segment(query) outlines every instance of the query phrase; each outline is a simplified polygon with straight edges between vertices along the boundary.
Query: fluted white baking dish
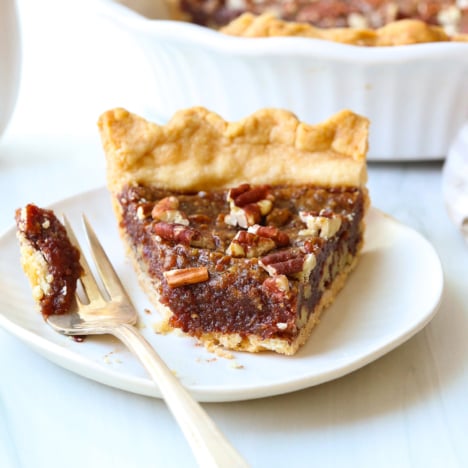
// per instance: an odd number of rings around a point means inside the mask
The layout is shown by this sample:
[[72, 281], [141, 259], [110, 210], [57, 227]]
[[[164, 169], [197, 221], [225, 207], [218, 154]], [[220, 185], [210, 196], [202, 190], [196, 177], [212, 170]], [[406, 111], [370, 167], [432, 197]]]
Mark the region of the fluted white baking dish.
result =
[[[179, 109], [201, 104], [228, 120], [236, 120], [264, 107], [286, 108], [308, 123], [317, 123], [345, 107], [368, 117], [371, 121], [369, 160], [406, 160], [437, 159], [445, 157], [451, 140], [468, 117], [468, 42], [446, 42], [388, 47], [362, 47], [314, 39], [293, 37], [255, 38], [231, 37], [210, 29], [185, 22], [169, 20], [162, 0], [152, 0], [152, 5], [160, 7], [156, 14], [160, 19], [151, 19], [128, 7], [123, 6], [116, 0], [98, 0], [100, 12], [131, 34], [140, 45], [149, 61], [154, 78], [154, 100], [150, 108], [164, 121]], [[149, 2], [126, 0], [127, 4], [140, 8]]]

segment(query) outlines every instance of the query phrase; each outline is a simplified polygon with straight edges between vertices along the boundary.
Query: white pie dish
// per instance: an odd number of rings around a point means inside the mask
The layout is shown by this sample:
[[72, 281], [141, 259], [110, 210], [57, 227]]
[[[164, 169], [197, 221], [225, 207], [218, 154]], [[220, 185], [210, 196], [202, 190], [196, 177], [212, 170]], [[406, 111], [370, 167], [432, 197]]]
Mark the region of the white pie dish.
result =
[[[228, 359], [209, 352], [191, 338], [177, 333], [157, 334], [152, 327], [161, 319], [141, 289], [121, 242], [107, 189], [103, 187], [55, 203], [51, 207], [58, 214], [66, 214], [73, 226], [78, 226], [84, 211], [102, 241], [133, 303], [139, 312], [140, 331], [198, 401], [212, 402], [235, 401], [278, 395], [310, 387], [341, 377], [370, 363], [402, 344], [428, 324], [438, 310], [443, 291], [443, 274], [439, 258], [433, 247], [420, 234], [372, 207], [367, 217], [366, 242], [359, 263], [333, 304], [327, 309], [307, 343], [293, 357], [271, 353], [249, 353], [233, 352], [234, 359]], [[107, 336], [87, 337], [84, 342], [77, 342], [52, 330], [35, 309], [29, 284], [20, 266], [18, 245], [13, 226], [0, 237], [0, 326], [51, 361], [77, 374], [104, 384], [127, 391], [159, 398], [160, 393], [135, 357], [119, 341]], [[85, 246], [80, 229], [75, 230]]]
[[[220, 114], [225, 120], [238, 120], [263, 107], [279, 107], [292, 111], [303, 121], [316, 124], [346, 107], [371, 119], [369, 160], [412, 160], [445, 158], [451, 140], [468, 117], [468, 42], [447, 42], [388, 47], [362, 47], [306, 38], [279, 37], [273, 38], [243, 38], [233, 37], [196, 25], [168, 19], [161, 0], [153, 0], [151, 4], [160, 7], [154, 16], [159, 19], [151, 19], [112, 0], [98, 0], [99, 12], [132, 36], [145, 54], [152, 69], [154, 88], [148, 92], [154, 98], [149, 105], [150, 118], [166, 121], [179, 109], [200, 105]], [[146, 1], [126, 0], [127, 4], [145, 7]]]

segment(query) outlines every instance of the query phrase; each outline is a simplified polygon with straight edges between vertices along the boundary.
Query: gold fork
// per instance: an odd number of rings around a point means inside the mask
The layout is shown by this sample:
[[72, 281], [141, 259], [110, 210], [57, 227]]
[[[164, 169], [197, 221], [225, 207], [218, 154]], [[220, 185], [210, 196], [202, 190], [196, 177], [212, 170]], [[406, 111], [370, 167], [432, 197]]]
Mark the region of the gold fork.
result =
[[80, 280], [89, 302], [85, 303], [76, 294], [77, 310], [66, 315], [52, 315], [46, 320], [56, 331], [68, 335], [110, 334], [120, 339], [139, 359], [159, 389], [168, 407], [178, 423], [188, 442], [199, 465], [205, 467], [244, 467], [249, 466], [222, 434], [201, 406], [196, 402], [134, 325], [137, 321], [137, 314], [113, 267], [88, 220], [83, 215], [83, 223], [94, 262], [107, 294], [103, 295], [92, 273], [68, 220], [64, 217], [64, 224], [71, 241], [80, 251], [80, 259], [84, 272]]

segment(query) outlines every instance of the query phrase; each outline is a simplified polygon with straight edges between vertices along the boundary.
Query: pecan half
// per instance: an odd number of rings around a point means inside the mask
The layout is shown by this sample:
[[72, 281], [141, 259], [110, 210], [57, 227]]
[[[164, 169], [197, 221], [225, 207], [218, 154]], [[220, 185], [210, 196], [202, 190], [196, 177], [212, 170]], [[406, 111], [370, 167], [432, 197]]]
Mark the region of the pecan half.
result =
[[275, 242], [271, 239], [266, 237], [262, 237], [256, 234], [246, 231], [238, 231], [236, 235], [231, 242], [226, 251], [227, 254], [233, 257], [245, 257], [249, 258], [258, 257], [276, 248]]
[[191, 268], [177, 269], [167, 271], [163, 273], [164, 276], [170, 288], [174, 288], [186, 285], [194, 284], [207, 281], [209, 278], [209, 273], [207, 267], [195, 267]]
[[272, 209], [274, 198], [271, 192], [271, 188], [267, 185], [255, 186], [253, 187], [249, 184], [241, 184], [240, 186], [230, 189], [227, 195], [227, 200], [230, 205], [230, 213], [226, 215], [224, 220], [226, 224], [246, 228], [261, 221], [262, 216], [267, 215]]
[[250, 184], [243, 184], [236, 189], [231, 189], [228, 194], [228, 199], [232, 199], [235, 205], [241, 207], [249, 204], [256, 203], [262, 200], [266, 199], [270, 192], [270, 187], [266, 185], [251, 187]]

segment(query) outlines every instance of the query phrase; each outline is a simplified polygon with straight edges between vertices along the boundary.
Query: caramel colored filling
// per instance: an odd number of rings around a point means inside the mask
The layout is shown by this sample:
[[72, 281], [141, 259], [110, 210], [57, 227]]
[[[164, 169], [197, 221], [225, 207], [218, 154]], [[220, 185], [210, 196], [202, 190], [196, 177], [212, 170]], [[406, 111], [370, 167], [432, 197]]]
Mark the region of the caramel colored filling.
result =
[[359, 188], [339, 188], [329, 189], [311, 186], [252, 186], [244, 184], [231, 190], [193, 193], [175, 192], [144, 186], [131, 186], [122, 191], [118, 198], [122, 211], [122, 228], [145, 272], [153, 279], [162, 303], [171, 309], [170, 325], [194, 336], [208, 333], [239, 334], [242, 338], [252, 334], [265, 339], [277, 337], [292, 342], [320, 300], [323, 293], [345, 266], [352, 262], [362, 242], [362, 221], [364, 210], [364, 194]]

